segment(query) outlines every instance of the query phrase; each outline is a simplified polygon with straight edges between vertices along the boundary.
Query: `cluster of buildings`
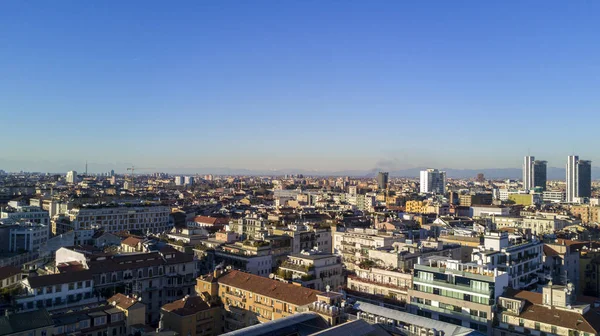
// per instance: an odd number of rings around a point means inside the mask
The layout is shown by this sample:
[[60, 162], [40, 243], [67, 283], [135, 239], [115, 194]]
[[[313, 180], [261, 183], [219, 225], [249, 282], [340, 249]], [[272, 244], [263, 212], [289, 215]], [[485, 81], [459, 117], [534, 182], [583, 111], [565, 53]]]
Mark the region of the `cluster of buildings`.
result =
[[487, 179], [481, 174], [471, 179], [451, 179], [435, 168], [422, 171], [418, 178], [394, 178], [384, 171], [370, 178], [287, 176], [270, 177], [242, 176], [170, 176], [161, 172], [144, 175], [106, 173], [78, 175], [74, 170], [64, 175], [25, 173], [0, 175], [0, 305], [0, 335], [202, 335], [402, 335], [548, 335], [583, 336], [600, 335], [600, 258], [599, 199], [588, 161], [569, 156], [566, 182], [547, 181], [547, 163], [528, 155], [523, 162], [523, 181]]

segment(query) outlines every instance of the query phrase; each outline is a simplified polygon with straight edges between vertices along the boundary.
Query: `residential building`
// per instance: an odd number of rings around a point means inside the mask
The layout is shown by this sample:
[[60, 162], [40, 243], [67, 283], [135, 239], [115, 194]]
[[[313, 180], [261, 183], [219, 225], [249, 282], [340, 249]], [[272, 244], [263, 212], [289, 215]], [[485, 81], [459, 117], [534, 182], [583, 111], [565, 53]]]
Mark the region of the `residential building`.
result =
[[162, 329], [174, 331], [179, 335], [204, 336], [214, 336], [222, 334], [223, 330], [222, 323], [222, 312], [221, 305], [214, 300], [211, 302], [210, 296], [200, 292], [198, 296], [185, 297], [179, 300], [163, 305], [161, 312]]
[[484, 265], [478, 265], [474, 263], [464, 263], [440, 256], [419, 259], [419, 264], [415, 264], [413, 276], [413, 289], [409, 290], [410, 304], [412, 313], [422, 316], [476, 330], [488, 335], [492, 334], [493, 309], [497, 298], [509, 284], [509, 275], [497, 268], [491, 269]]
[[227, 217], [221, 217], [201, 216], [197, 216], [193, 218], [193, 222], [198, 226], [207, 228], [208, 229], [222, 230], [229, 222], [229, 218]]
[[483, 217], [504, 216], [508, 216], [510, 213], [510, 208], [504, 206], [488, 205], [473, 205], [470, 207], [471, 211], [471, 217]]
[[582, 221], [574, 219], [568, 216], [553, 214], [546, 214], [538, 213], [533, 216], [523, 217], [523, 229], [527, 229], [531, 230], [531, 233], [535, 235], [544, 234], [550, 234], [563, 229], [567, 226], [578, 224]]
[[118, 293], [108, 299], [107, 301], [110, 305], [124, 313], [126, 323], [125, 324], [127, 335], [134, 334], [133, 330], [134, 326], [144, 325], [146, 317], [146, 305], [139, 300], [139, 298], [130, 297], [121, 293]]
[[572, 215], [580, 219], [582, 224], [596, 223], [599, 221], [600, 217], [599, 218], [600, 207], [596, 206], [586, 205], [578, 205], [576, 206], [571, 206], [570, 211]]
[[459, 196], [459, 201], [461, 206], [470, 206], [468, 207], [475, 205], [491, 205], [493, 200], [493, 194], [491, 193], [479, 193], [475, 194], [464, 194]]
[[82, 309], [72, 310], [58, 314], [52, 314], [51, 316], [54, 323], [53, 335], [91, 335], [104, 335], [123, 336], [128, 335], [127, 321], [124, 313], [119, 309], [108, 304], [102, 304], [97, 306], [85, 307]]
[[[164, 304], [192, 294], [195, 283], [195, 279], [198, 274], [197, 268], [203, 261], [195, 259], [194, 255], [179, 252], [170, 247], [164, 247], [157, 252], [138, 253], [107, 256], [102, 253], [96, 254], [81, 250], [62, 248], [56, 252], [56, 265], [77, 263], [93, 275], [94, 289], [102, 297], [108, 298], [116, 292], [123, 293], [140, 298], [146, 304], [146, 322], [151, 323], [158, 322], [160, 315], [160, 309]], [[72, 272], [60, 274], [75, 275], [80, 272]]]
[[133, 231], [159, 233], [168, 231], [173, 225], [169, 207], [155, 204], [150, 204], [124, 205], [87, 205], [75, 207], [67, 212], [68, 220], [65, 222], [59, 222], [55, 223], [56, 229], [52, 231], [58, 234], [67, 232], [71, 230], [86, 230], [93, 229], [113, 233], [123, 231]]
[[49, 226], [47, 225], [36, 223], [19, 221], [12, 225], [5, 225], [0, 232], [4, 233], [4, 232], [8, 231], [8, 252], [37, 252], [45, 245], [49, 238]]
[[184, 177], [182, 176], [176, 176], [175, 175], [174, 180], [176, 186], [180, 186], [184, 184]]
[[541, 293], [509, 289], [498, 299], [498, 314], [497, 318], [498, 324], [494, 331], [494, 336], [539, 335], [557, 335], [562, 336], [585, 335], [591, 336], [600, 334], [600, 325], [598, 317], [600, 313], [596, 305], [592, 306], [588, 303], [576, 303], [572, 286], [549, 285], [544, 287]]
[[79, 272], [32, 276], [22, 280], [23, 293], [15, 297], [16, 306], [19, 311], [29, 311], [44, 308], [48, 310], [55, 310], [75, 307], [95, 302], [98, 300], [94, 293], [94, 282], [92, 273], [87, 270]]
[[446, 172], [435, 169], [428, 169], [420, 172], [420, 192], [425, 193], [444, 194], [446, 186]]
[[296, 224], [291, 224], [284, 228], [275, 228], [270, 232], [274, 235], [286, 235], [293, 238], [292, 247], [292, 254], [296, 254], [300, 253], [304, 250], [317, 250], [321, 252], [331, 253], [332, 249], [332, 234], [330, 228], [316, 228], [310, 225]]
[[268, 220], [255, 214], [252, 214], [234, 221], [230, 222], [230, 229], [238, 234], [242, 240], [251, 239], [255, 239], [260, 240], [264, 238], [268, 233], [267, 227], [268, 223]]
[[247, 240], [243, 242], [236, 242], [232, 244], [225, 244], [215, 249], [215, 263], [220, 264], [233, 267], [232, 268], [253, 274], [266, 277], [272, 273], [273, 269], [273, 258], [271, 248], [268, 242]]
[[336, 289], [342, 286], [344, 282], [342, 263], [339, 256], [326, 253], [321, 253], [314, 251], [305, 251], [299, 254], [288, 255], [288, 260], [282, 263], [279, 268], [277, 273], [277, 277], [285, 281], [292, 281], [300, 284], [304, 287], [315, 289], [324, 292], [327, 288]]
[[38, 310], [7, 315], [0, 317], [0, 336], [40, 336], [53, 335], [54, 322], [49, 313], [43, 309]]
[[5, 223], [24, 221], [34, 223], [42, 224], [48, 226], [50, 225], [50, 220], [49, 213], [41, 208], [36, 206], [30, 206], [22, 204], [16, 201], [8, 202], [8, 206], [0, 210], [0, 220], [4, 220]]
[[534, 237], [528, 237], [520, 235], [512, 235], [505, 232], [501, 231], [499, 232], [486, 232], [484, 239], [484, 244], [480, 246], [472, 252], [472, 261], [479, 265], [483, 265], [489, 269], [498, 269], [508, 274], [509, 278], [509, 284], [516, 289], [526, 288], [534, 286], [538, 283], [538, 273], [543, 269], [542, 258], [543, 243]]
[[580, 160], [578, 156], [568, 156], [568, 159], [566, 167], [566, 202], [574, 202], [575, 198], [587, 198], [591, 197], [591, 161]]
[[0, 288], [12, 287], [20, 283], [23, 275], [21, 269], [17, 268], [13, 266], [5, 266], [0, 268]]
[[356, 228], [345, 231], [338, 231], [336, 230], [332, 232], [333, 238], [333, 253], [342, 256], [342, 260], [346, 267], [351, 270], [355, 268], [362, 261], [368, 259], [368, 250], [384, 247], [391, 247], [393, 243], [402, 241], [404, 237], [392, 234], [382, 233], [375, 229], [362, 229]]
[[377, 304], [382, 304], [387, 307], [395, 309], [404, 309], [409, 301], [408, 294], [409, 289], [412, 288], [412, 273], [398, 270], [373, 267], [366, 269], [356, 269], [354, 273], [347, 276], [347, 286], [346, 291], [349, 297]]
[[215, 270], [215, 272], [197, 279], [196, 292], [201, 293], [205, 292], [212, 297], [219, 297], [224, 306], [223, 318], [224, 322], [224, 330], [227, 332], [239, 329], [262, 322], [262, 323], [278, 319], [298, 313], [314, 302], [319, 300], [318, 296], [322, 292], [311, 289], [235, 270], [230, 270], [221, 275], [220, 270]]
[[[545, 243], [543, 247], [543, 264], [544, 278], [549, 280], [556, 284], [566, 285], [569, 283], [576, 285], [580, 285], [580, 251], [586, 246], [586, 242], [569, 241], [561, 239], [553, 243]], [[582, 288], [577, 288], [580, 295], [582, 292]]]
[[542, 198], [544, 201], [551, 202], [557, 202], [555, 203], [565, 202], [566, 198], [566, 193], [562, 191], [544, 191], [542, 194]]

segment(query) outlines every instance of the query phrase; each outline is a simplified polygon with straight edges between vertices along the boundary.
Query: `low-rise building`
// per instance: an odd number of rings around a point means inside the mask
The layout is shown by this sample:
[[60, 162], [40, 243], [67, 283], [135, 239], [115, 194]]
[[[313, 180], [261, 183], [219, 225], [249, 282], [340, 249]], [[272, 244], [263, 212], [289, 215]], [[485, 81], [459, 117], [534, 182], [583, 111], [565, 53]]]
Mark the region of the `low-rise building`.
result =
[[365, 301], [377, 304], [382, 304], [385, 306], [396, 309], [404, 309], [409, 301], [408, 295], [408, 291], [412, 286], [412, 274], [409, 272], [405, 272], [397, 270], [388, 270], [374, 267], [367, 269], [357, 269], [354, 274], [347, 275], [347, 291], [349, 296]]
[[77, 272], [54, 274], [28, 277], [22, 281], [23, 293], [15, 297], [16, 306], [19, 311], [29, 311], [44, 308], [50, 311], [80, 306], [99, 301], [94, 293], [94, 283], [92, 271], [87, 270]]
[[235, 270], [228, 271], [222, 274], [217, 269], [214, 273], [197, 279], [196, 292], [201, 293], [205, 292], [212, 297], [219, 297], [224, 306], [223, 319], [224, 323], [223, 327], [226, 332], [239, 329], [262, 322], [267, 322], [298, 313], [309, 305], [319, 300], [317, 296], [322, 292], [311, 289], [282, 282]]
[[14, 286], [20, 283], [22, 276], [22, 272], [20, 269], [13, 266], [5, 266], [0, 268], [0, 288], [5, 288]]
[[33, 311], [18, 313], [0, 317], [0, 336], [38, 336], [53, 335], [54, 333], [53, 326], [54, 328], [54, 322], [49, 313], [43, 309]]
[[222, 325], [222, 312], [221, 305], [215, 302], [211, 302], [210, 298], [201, 293], [200, 296], [185, 297], [182, 299], [163, 305], [161, 312], [162, 329], [174, 331], [179, 335], [204, 336], [214, 336], [219, 335], [224, 331]]
[[497, 325], [494, 329], [494, 336], [539, 335], [558, 335], [562, 336], [585, 335], [591, 336], [600, 334], [600, 321], [598, 317], [600, 312], [596, 306], [592, 307], [589, 303], [579, 303], [575, 301], [573, 286], [548, 285], [544, 287], [542, 293], [523, 291], [509, 290], [499, 298], [498, 307]]

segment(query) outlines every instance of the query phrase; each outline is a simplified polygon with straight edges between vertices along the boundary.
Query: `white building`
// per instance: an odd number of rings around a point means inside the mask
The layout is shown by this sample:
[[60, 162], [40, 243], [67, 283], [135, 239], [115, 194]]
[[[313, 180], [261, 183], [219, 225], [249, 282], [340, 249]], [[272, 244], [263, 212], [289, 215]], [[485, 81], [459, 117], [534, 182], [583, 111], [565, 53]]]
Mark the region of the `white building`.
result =
[[78, 182], [77, 173], [76, 171], [68, 171], [66, 175], [66, 181], [67, 183], [71, 183], [73, 184]]
[[534, 166], [533, 164], [535, 160], [535, 156], [525, 156], [524, 158], [523, 169], [523, 189], [526, 190], [533, 190], [534, 188]]
[[184, 177], [182, 176], [175, 176], [175, 180], [174, 178], [175, 184], [177, 186], [179, 186], [183, 185], [184, 181]]
[[50, 220], [49, 213], [39, 207], [33, 206], [24, 205], [16, 201], [9, 201], [7, 207], [0, 211], [0, 219], [4, 219], [10, 222], [24, 221], [46, 225], [50, 225]]
[[446, 186], [446, 172], [435, 169], [428, 169], [420, 172], [420, 193], [429, 193], [444, 194]]
[[9, 243], [8, 250], [11, 252], [17, 252], [22, 251], [35, 252], [39, 251], [41, 247], [45, 245], [49, 237], [49, 226], [41, 224], [28, 222], [21, 222], [9, 226], [8, 235], [9, 233]]
[[545, 191], [542, 193], [542, 197], [544, 201], [554, 202], [558, 203], [563, 202], [566, 200], [566, 193], [561, 191]]
[[536, 238], [528, 239], [520, 235], [510, 235], [506, 232], [487, 232], [484, 238], [484, 245], [480, 246], [471, 253], [472, 261], [485, 266], [489, 269], [493, 269], [497, 268], [509, 274], [509, 283], [516, 289], [523, 289], [537, 284], [538, 280], [537, 273], [542, 270], [543, 243]]
[[507, 207], [502, 206], [486, 205], [474, 205], [470, 207], [471, 211], [471, 217], [481, 217], [504, 216], [508, 216], [511, 210]]
[[170, 212], [169, 207], [160, 205], [137, 205], [133, 206], [121, 205], [116, 206], [83, 206], [78, 208], [74, 208], [68, 211], [68, 215], [70, 222], [63, 225], [56, 223], [57, 227], [56, 230], [57, 234], [63, 233], [72, 230], [104, 229], [104, 231], [113, 233], [125, 230], [137, 230], [137, 231], [157, 233], [169, 231], [173, 224], [169, 216]]
[[185, 185], [190, 185], [190, 186], [194, 184], [194, 177], [192, 176], [185, 176], [185, 177], [184, 181]]
[[88, 270], [81, 271], [28, 277], [22, 281], [22, 283], [25, 294], [15, 297], [16, 304], [19, 311], [29, 311], [44, 308], [51, 311], [52, 310], [74, 307], [97, 302], [98, 299], [93, 296], [94, 285], [92, 272]]

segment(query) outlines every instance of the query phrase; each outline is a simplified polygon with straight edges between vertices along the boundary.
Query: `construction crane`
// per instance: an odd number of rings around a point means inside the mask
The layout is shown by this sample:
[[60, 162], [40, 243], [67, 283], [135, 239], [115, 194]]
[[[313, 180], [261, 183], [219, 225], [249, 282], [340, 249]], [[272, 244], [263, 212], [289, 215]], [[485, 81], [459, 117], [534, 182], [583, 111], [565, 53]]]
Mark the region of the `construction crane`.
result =
[[[144, 168], [132, 166], [132, 167], [127, 168], [128, 171], [131, 171], [131, 173], [129, 177], [129, 180], [130, 186], [128, 186], [130, 191], [134, 192], [135, 190], [134, 178], [134, 174], [135, 170], [140, 170], [151, 169], [155, 169], [153, 168]], [[127, 182], [127, 177], [126, 180]]]

